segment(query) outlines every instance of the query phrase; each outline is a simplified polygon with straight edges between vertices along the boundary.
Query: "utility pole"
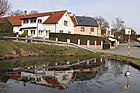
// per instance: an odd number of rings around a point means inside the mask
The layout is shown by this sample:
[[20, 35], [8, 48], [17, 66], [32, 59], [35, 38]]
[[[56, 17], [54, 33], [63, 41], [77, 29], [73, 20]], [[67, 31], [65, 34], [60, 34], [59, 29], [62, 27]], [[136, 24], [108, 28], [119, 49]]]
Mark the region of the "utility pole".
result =
[[[125, 29], [125, 34], [128, 35], [128, 59], [130, 56], [130, 43], [131, 39], [130, 41], [131, 37], [130, 39], [131, 32], [131, 29]], [[128, 64], [127, 69], [127, 71], [125, 73], [125, 77], [127, 78], [127, 82], [126, 87], [128, 89], [130, 85], [129, 82], [129, 78], [131, 74], [129, 67], [129, 60], [127, 66]]]

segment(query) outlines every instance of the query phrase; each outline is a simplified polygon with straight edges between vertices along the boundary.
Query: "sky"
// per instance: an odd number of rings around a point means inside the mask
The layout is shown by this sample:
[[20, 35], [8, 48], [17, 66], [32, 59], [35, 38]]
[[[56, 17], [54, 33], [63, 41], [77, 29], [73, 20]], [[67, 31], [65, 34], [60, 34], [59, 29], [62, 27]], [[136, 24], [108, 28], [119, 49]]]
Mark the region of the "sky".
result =
[[123, 19], [124, 21], [125, 26], [129, 28], [133, 28], [139, 35], [140, 33], [140, 10], [139, 12], [140, 6], [140, 0], [9, 0], [12, 6], [11, 11], [19, 9], [19, 10], [26, 11], [36, 10], [40, 12], [44, 12], [62, 10], [67, 10], [73, 14], [81, 16], [90, 16], [92, 17], [101, 16], [106, 20], [109, 22], [111, 29], [111, 25], [114, 20], [118, 17]]

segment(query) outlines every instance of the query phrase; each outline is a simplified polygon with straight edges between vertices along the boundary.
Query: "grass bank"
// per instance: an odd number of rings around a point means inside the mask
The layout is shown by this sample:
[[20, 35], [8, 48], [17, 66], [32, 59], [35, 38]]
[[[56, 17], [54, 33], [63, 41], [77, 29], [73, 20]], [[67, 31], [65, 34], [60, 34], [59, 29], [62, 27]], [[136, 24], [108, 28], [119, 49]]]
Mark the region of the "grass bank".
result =
[[90, 57], [94, 57], [99, 56], [102, 54], [100, 53], [92, 53], [78, 48], [66, 46], [50, 45], [43, 43], [34, 43], [18, 42], [6, 41], [0, 40], [0, 59], [6, 59], [19, 57], [30, 56], [75, 56]]
[[140, 69], [140, 59], [132, 57], [124, 56], [111, 54], [105, 54], [101, 55], [108, 59], [111, 60], [115, 60], [123, 62], [129, 64], [134, 67], [138, 69]]

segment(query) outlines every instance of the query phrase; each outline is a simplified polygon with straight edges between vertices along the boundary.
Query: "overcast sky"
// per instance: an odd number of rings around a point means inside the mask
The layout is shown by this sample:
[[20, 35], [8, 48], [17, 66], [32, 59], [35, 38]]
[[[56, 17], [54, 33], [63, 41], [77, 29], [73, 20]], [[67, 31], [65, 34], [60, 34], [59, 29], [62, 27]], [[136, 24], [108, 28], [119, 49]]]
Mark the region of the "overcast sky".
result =
[[95, 17], [96, 16], [101, 16], [107, 20], [110, 24], [111, 25], [113, 20], [117, 17], [119, 17], [123, 19], [125, 23], [125, 26], [132, 28], [138, 33], [140, 34], [140, 0], [10, 0], [10, 1], [12, 5], [12, 9], [10, 10], [15, 10], [17, 9], [25, 11], [24, 10], [30, 11], [33, 10], [37, 10], [40, 12], [46, 12], [56, 10], [67, 10], [73, 13], [73, 14], [80, 15]]

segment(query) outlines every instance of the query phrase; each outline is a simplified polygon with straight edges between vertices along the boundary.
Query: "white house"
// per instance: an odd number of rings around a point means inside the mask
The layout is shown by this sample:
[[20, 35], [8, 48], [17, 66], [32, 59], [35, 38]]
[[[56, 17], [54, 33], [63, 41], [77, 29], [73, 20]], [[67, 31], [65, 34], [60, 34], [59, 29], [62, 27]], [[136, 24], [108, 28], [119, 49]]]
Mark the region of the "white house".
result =
[[43, 37], [48, 36], [49, 32], [54, 33], [65, 33], [74, 34], [74, 24], [70, 16], [68, 11], [66, 10], [62, 10], [64, 11], [57, 11], [44, 13], [32, 14], [20, 16], [15, 16], [7, 17], [10, 22], [13, 26], [13, 31], [16, 33], [20, 34], [20, 35], [24, 33], [25, 33], [29, 36], [38, 37]]
[[99, 26], [95, 19], [94, 19], [91, 17], [76, 16], [71, 14], [71, 13], [66, 10], [61, 10], [63, 11], [56, 11], [43, 13], [33, 14], [27, 14], [20, 16], [12, 16], [1, 18], [0, 17], [0, 22], [2, 22], [4, 18], [7, 18], [12, 25], [13, 27], [13, 32], [18, 34], [21, 35], [23, 34], [27, 36], [40, 37], [44, 37], [49, 38], [49, 33], [60, 33], [75, 34], [88, 35], [97, 36], [101, 36], [101, 31]]

